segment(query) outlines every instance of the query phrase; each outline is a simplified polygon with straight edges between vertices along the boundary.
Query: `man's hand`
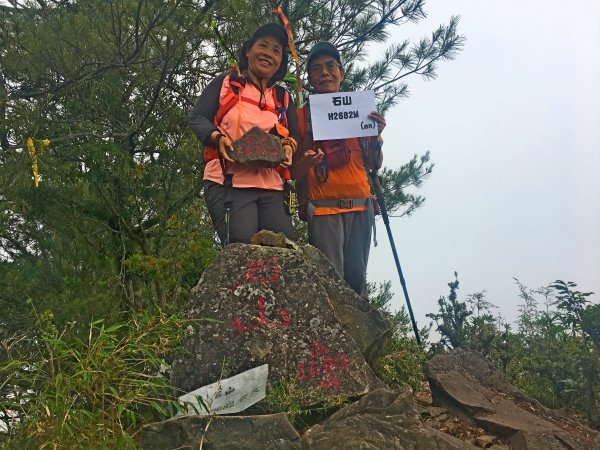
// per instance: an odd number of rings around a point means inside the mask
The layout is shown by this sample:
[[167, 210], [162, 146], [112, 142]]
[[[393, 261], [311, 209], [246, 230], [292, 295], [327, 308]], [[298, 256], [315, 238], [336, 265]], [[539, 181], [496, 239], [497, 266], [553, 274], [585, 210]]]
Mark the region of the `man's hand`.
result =
[[369, 112], [368, 117], [376, 122], [378, 127], [378, 133], [380, 136], [382, 132], [386, 125], [385, 117], [376, 111], [374, 111], [370, 113]]
[[323, 151], [319, 148], [315, 149], [317, 150], [310, 149], [306, 151], [305, 152], [303, 156], [303, 160], [305, 160], [312, 166], [318, 164], [323, 159], [324, 155]]
[[301, 159], [295, 162], [293, 166], [292, 171], [294, 178], [300, 178], [306, 175], [310, 171], [311, 167], [319, 163], [323, 160], [324, 156], [323, 151], [319, 148], [315, 149], [309, 149], [305, 151]]

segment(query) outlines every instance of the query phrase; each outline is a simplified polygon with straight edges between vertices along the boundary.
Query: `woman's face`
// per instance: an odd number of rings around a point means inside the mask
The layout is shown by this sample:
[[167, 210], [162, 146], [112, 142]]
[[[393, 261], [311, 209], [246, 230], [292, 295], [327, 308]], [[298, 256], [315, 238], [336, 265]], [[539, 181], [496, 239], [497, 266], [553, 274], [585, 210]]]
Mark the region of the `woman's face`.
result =
[[283, 49], [281, 44], [276, 38], [269, 36], [265, 36], [257, 39], [255, 43], [249, 48], [246, 54], [248, 61], [248, 68], [251, 73], [258, 78], [263, 79], [270, 79], [278, 70], [282, 61]]

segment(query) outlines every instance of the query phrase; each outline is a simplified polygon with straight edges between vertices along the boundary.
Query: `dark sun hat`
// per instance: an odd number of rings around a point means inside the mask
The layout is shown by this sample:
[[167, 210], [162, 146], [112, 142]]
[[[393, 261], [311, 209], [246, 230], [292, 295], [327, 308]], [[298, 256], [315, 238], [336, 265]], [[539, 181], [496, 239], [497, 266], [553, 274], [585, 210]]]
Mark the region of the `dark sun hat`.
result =
[[283, 79], [287, 70], [288, 60], [287, 47], [288, 49], [288, 36], [286, 30], [281, 25], [274, 23], [268, 23], [258, 28], [248, 40], [243, 44], [240, 54], [239, 67], [242, 71], [248, 69], [248, 60], [246, 54], [249, 48], [260, 38], [266, 36], [274, 37], [282, 46], [283, 50], [281, 63], [276, 73], [270, 78], [270, 82], [278, 81]]
[[310, 70], [311, 64], [314, 58], [318, 56], [329, 55], [335, 58], [340, 65], [342, 65], [341, 61], [341, 57], [339, 52], [335, 46], [329, 42], [323, 41], [314, 45], [309, 52], [307, 60], [307, 70]]

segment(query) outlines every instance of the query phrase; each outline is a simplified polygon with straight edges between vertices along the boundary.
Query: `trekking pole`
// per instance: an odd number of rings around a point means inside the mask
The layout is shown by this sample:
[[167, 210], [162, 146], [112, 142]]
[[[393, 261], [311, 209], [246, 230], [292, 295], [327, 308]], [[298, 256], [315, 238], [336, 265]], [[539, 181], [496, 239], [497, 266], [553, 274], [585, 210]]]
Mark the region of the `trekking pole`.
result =
[[405, 298], [417, 344], [421, 347], [421, 342], [419, 333], [413, 312], [407, 289], [406, 284], [400, 264], [391, 229], [380, 180], [378, 173], [375, 171], [372, 175], [377, 200], [380, 206], [381, 213], [387, 232], [390, 243], [396, 266]]

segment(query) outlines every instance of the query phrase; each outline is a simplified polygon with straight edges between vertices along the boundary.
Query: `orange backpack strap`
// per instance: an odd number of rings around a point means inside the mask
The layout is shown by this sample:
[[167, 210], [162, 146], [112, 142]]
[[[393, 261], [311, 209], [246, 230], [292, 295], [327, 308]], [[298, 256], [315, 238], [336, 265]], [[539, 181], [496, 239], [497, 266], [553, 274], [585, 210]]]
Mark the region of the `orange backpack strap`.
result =
[[[220, 98], [219, 107], [213, 121], [213, 125], [218, 129], [225, 115], [237, 104], [240, 99], [240, 93], [245, 85], [246, 81], [244, 77], [239, 74], [235, 66], [232, 66], [224, 81], [228, 78], [230, 88], [223, 99]], [[205, 163], [219, 158], [218, 148], [211, 144], [204, 146], [203, 158]]]
[[[219, 108], [213, 121], [214, 126], [218, 128], [226, 115], [240, 100], [249, 103], [259, 106], [258, 102], [252, 99], [243, 96], [242, 91], [246, 84], [246, 78], [238, 72], [236, 68], [232, 67], [228, 75], [230, 88], [226, 94], [220, 101]], [[289, 103], [289, 93], [281, 86], [275, 84], [273, 97], [275, 108], [268, 107], [267, 110], [277, 115], [278, 119], [277, 125], [281, 124], [286, 130], [277, 129], [282, 133], [288, 133], [287, 126], [287, 110]], [[206, 145], [204, 148], [204, 163], [219, 158], [218, 150], [212, 145]], [[279, 168], [277, 170], [283, 179], [291, 179], [289, 169]]]
[[213, 124], [218, 127], [227, 113], [237, 104], [241, 97], [240, 94], [245, 86], [246, 80], [244, 76], [239, 74], [237, 70], [238, 69], [232, 68], [227, 76], [230, 88], [223, 99], [220, 102], [218, 110], [213, 121]]

